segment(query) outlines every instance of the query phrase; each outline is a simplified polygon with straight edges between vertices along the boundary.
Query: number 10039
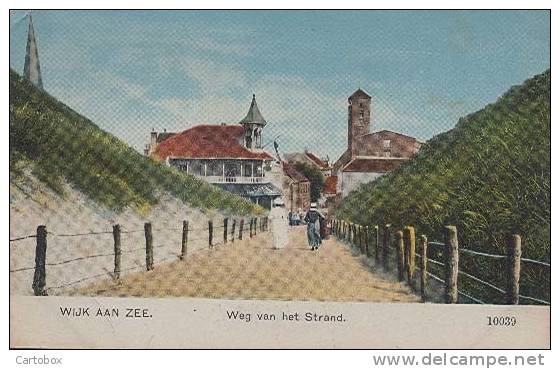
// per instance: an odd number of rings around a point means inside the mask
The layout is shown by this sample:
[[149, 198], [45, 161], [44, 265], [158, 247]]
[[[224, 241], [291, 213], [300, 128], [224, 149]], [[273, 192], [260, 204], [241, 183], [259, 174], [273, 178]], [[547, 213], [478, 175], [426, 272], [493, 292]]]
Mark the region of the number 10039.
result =
[[516, 325], [517, 321], [515, 316], [487, 316], [487, 325], [492, 326], [507, 326], [512, 327]]

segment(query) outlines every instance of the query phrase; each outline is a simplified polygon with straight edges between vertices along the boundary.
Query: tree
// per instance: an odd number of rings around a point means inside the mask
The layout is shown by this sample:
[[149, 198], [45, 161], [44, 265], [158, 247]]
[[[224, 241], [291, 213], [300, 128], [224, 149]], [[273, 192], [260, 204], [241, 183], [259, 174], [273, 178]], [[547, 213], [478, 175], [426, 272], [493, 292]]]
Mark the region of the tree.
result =
[[313, 165], [307, 163], [301, 162], [296, 162], [294, 165], [297, 170], [307, 178], [310, 182], [310, 197], [312, 202], [318, 201], [321, 196], [325, 181], [324, 177], [320, 169]]

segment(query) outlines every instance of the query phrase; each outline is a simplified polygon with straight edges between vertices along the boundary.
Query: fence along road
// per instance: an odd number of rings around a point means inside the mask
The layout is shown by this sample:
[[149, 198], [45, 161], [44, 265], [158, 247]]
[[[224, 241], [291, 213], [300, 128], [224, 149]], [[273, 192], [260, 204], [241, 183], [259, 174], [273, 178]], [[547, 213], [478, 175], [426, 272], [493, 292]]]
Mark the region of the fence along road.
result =
[[[549, 301], [538, 297], [521, 295], [519, 289], [521, 267], [523, 263], [532, 264], [550, 270], [550, 263], [521, 257], [522, 253], [522, 244], [520, 235], [510, 235], [507, 240], [507, 255], [491, 254], [459, 247], [456, 226], [444, 226], [445, 242], [429, 241], [423, 234], [417, 244], [414, 228], [410, 225], [403, 230], [392, 231], [390, 225], [370, 227], [335, 219], [330, 224], [337, 238], [357, 247], [368, 257], [374, 255], [376, 263], [384, 266], [385, 270], [390, 271], [390, 250], [394, 243], [397, 274], [400, 281], [404, 281], [406, 275], [408, 283], [412, 288], [415, 284], [416, 271], [419, 271], [421, 301], [428, 301], [428, 278], [442, 285], [443, 289], [442, 300], [447, 303], [458, 303], [458, 295], [471, 302], [481, 304], [487, 303], [458, 289], [458, 280], [460, 275], [504, 295], [504, 304], [518, 304], [522, 301], [528, 301], [539, 304], [550, 305]], [[507, 287], [504, 289], [459, 269], [459, 258], [461, 253], [492, 259], [504, 259], [507, 263], [505, 273]], [[442, 249], [444, 258], [443, 262], [428, 258], [428, 249], [431, 245]], [[444, 269], [444, 278], [439, 277], [429, 271], [431, 263]], [[416, 259], [420, 260], [420, 266], [416, 266]], [[416, 252], [419, 248], [420, 253]]]
[[33, 294], [40, 296], [51, 294], [63, 294], [68, 290], [101, 279], [118, 279], [123, 275], [137, 271], [153, 269], [158, 264], [186, 258], [195, 253], [217, 247], [226, 241], [226, 229], [229, 242], [234, 231], [236, 239], [255, 237], [256, 233], [265, 231], [267, 227], [267, 218], [232, 218], [230, 219], [212, 219], [205, 221], [196, 218], [189, 224], [186, 220], [175, 227], [160, 227], [156, 224], [146, 223], [143, 228], [130, 229], [116, 225], [110, 230], [68, 233], [52, 231], [45, 226], [39, 226], [35, 234], [14, 237], [10, 239], [10, 294]]

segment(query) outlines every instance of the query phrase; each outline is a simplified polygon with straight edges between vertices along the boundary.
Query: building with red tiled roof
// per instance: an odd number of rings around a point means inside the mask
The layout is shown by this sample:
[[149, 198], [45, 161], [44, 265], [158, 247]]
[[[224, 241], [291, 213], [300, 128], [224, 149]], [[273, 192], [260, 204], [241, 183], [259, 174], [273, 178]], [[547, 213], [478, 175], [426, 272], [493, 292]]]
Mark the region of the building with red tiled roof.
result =
[[188, 174], [201, 178], [223, 189], [247, 198], [269, 209], [273, 199], [282, 195], [281, 191], [271, 183], [267, 175], [275, 158], [262, 149], [262, 130], [266, 123], [257, 106], [255, 95], [254, 96], [247, 116], [238, 124], [203, 124], [194, 126], [179, 133], [163, 133], [151, 132], [151, 142], [146, 152], [151, 158], [177, 168]]
[[250, 150], [243, 145], [244, 131], [244, 127], [240, 125], [210, 124], [204, 124], [192, 127], [180, 133], [175, 134], [159, 143], [151, 155], [153, 158], [160, 159], [185, 158], [210, 159], [239, 159], [262, 160], [272, 160], [273, 158], [266, 152], [262, 150]]
[[337, 192], [342, 198], [363, 183], [369, 182], [382, 175], [393, 170], [416, 155], [423, 144], [416, 138], [388, 130], [383, 130], [370, 133], [370, 122], [371, 96], [364, 91], [360, 89], [349, 97], [348, 102], [348, 148], [333, 165], [333, 175], [337, 175]]

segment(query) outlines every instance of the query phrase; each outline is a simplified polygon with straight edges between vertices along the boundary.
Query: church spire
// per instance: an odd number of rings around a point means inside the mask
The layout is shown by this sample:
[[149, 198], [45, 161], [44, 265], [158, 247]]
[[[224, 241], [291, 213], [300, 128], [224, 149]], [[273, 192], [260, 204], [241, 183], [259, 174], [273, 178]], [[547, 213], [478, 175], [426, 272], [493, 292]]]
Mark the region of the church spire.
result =
[[240, 121], [240, 124], [243, 125], [245, 133], [244, 138], [245, 147], [251, 150], [256, 149], [262, 149], [262, 130], [267, 122], [263, 117], [257, 105], [255, 94], [253, 96], [249, 111], [244, 119]]
[[260, 125], [264, 127], [265, 126], [267, 122], [266, 121], [261, 114], [257, 105], [255, 94], [253, 94], [253, 96], [249, 111], [248, 110], [247, 116], [239, 123], [242, 124], [253, 124]]
[[41, 74], [37, 46], [31, 13], [29, 15], [29, 25], [28, 34], [24, 70], [24, 77], [28, 80], [39, 89], [43, 89], [42, 79]]

